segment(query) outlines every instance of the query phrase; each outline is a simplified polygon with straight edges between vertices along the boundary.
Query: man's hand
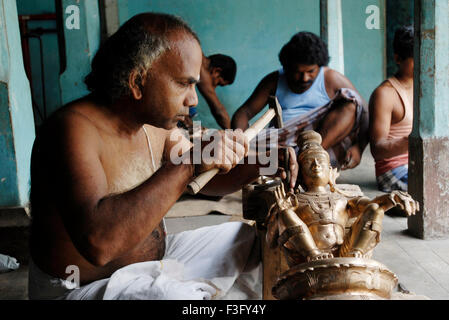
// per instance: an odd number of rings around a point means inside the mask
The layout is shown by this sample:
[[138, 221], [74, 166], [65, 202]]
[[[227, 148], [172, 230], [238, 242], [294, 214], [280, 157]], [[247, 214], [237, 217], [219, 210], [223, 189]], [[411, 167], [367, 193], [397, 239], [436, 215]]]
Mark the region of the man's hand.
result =
[[[207, 171], [214, 168], [218, 168], [220, 170], [219, 174], [224, 174], [229, 172], [233, 168], [248, 154], [249, 144], [248, 140], [241, 129], [237, 129], [235, 130], [217, 131], [212, 132], [212, 140], [201, 145], [201, 164], [197, 164], [195, 169], [197, 174]], [[194, 146], [193, 152], [197, 151]]]
[[[288, 168], [290, 175], [289, 187], [292, 192], [295, 186], [298, 174], [299, 167], [297, 162], [297, 158], [294, 149], [290, 147], [287, 148], [288, 152], [288, 158], [289, 162], [288, 164]], [[287, 179], [287, 174], [284, 168], [280, 166], [278, 173], [278, 174], [281, 178], [283, 180]], [[279, 152], [279, 163], [284, 163], [284, 152]]]
[[358, 144], [355, 144], [348, 149], [346, 153], [345, 162], [342, 164], [341, 169], [343, 170], [352, 169], [356, 167], [360, 164], [362, 154], [360, 148]]

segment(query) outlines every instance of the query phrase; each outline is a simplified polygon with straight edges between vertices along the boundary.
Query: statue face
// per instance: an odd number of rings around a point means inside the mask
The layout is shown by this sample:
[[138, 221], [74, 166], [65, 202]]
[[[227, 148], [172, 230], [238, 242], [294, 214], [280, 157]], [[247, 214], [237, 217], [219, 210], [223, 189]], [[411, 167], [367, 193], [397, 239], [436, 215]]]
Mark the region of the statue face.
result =
[[310, 188], [314, 186], [326, 186], [329, 182], [331, 166], [328, 157], [323, 153], [313, 153], [304, 157], [301, 162], [301, 169], [303, 180], [307, 188]]

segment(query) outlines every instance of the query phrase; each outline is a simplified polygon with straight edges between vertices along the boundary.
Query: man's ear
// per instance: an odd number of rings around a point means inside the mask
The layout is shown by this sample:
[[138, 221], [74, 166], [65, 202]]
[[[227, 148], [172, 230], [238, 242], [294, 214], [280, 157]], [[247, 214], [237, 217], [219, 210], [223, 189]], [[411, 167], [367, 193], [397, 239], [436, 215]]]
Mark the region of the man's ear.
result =
[[222, 69], [223, 68], [215, 67], [213, 68], [212, 69], [211, 75], [214, 77], [217, 77], [215, 78], [221, 77]]
[[130, 90], [134, 99], [139, 100], [142, 98], [143, 94], [143, 89], [145, 81], [146, 73], [139, 71], [135, 69], [131, 72], [129, 76], [128, 83]]
[[399, 56], [398, 54], [394, 54], [394, 60], [397, 65], [399, 65], [402, 61], [402, 60]]
[[222, 78], [221, 73], [223, 68], [215, 67], [211, 69], [210, 73], [213, 87], [215, 88], [216, 87], [219, 85]]

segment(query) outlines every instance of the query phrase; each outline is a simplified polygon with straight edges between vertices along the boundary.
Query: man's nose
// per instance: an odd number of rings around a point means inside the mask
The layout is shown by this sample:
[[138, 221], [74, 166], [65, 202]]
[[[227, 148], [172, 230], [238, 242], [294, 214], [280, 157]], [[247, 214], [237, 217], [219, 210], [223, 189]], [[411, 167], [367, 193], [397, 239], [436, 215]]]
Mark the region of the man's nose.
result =
[[185, 106], [189, 107], [193, 107], [197, 105], [198, 103], [198, 97], [194, 86], [188, 93], [185, 99]]
[[304, 82], [309, 82], [311, 78], [307, 73], [303, 73], [301, 76], [301, 80]]

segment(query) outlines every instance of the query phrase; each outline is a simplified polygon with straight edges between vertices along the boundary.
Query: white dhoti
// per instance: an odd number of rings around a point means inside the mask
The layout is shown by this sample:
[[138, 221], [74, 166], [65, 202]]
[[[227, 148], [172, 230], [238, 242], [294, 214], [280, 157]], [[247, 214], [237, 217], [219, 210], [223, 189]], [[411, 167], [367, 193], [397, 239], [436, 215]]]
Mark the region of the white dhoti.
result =
[[76, 289], [71, 289], [73, 283], [44, 274], [30, 260], [29, 289], [29, 299], [86, 299], [91, 300], [106, 299], [167, 299], [171, 300], [214, 299], [262, 299], [262, 269], [258, 244], [255, 240], [256, 235], [254, 228], [244, 223], [238, 222], [228, 222], [220, 225], [205, 227], [166, 236], [166, 250], [163, 260], [131, 264], [116, 271], [109, 278], [96, 281]]

